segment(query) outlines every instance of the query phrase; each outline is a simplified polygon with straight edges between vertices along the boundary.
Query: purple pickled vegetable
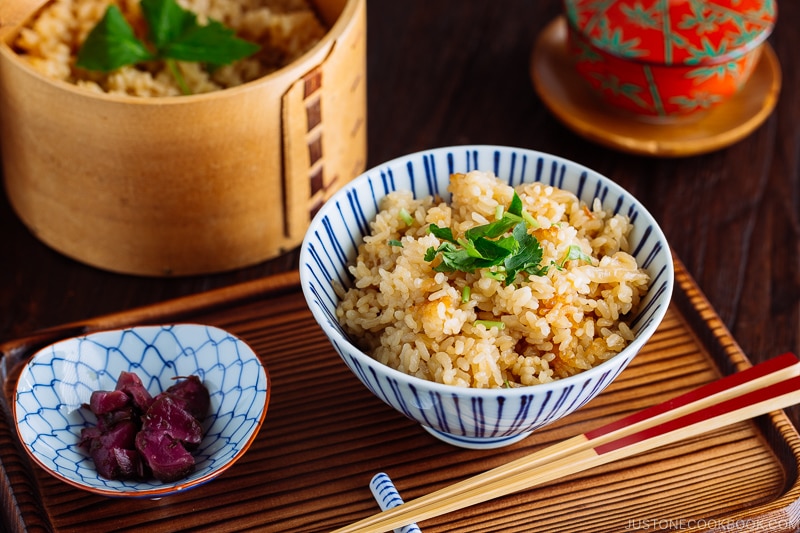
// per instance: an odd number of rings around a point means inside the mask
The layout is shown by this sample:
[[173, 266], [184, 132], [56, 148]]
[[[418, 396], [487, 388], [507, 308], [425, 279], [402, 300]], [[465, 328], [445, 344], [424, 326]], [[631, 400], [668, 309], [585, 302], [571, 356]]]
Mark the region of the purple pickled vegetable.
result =
[[110, 448], [118, 448], [135, 449], [135, 436], [139, 430], [139, 426], [132, 420], [128, 420], [119, 423], [107, 430], [101, 432], [99, 436], [91, 439], [90, 447], [100, 446], [98, 445], [106, 446]]
[[139, 427], [131, 420], [121, 422], [108, 431], [102, 433], [98, 436], [93, 438], [87, 438], [90, 454], [100, 475], [110, 479], [121, 479], [131, 477], [127, 463], [131, 460], [123, 460], [125, 464], [121, 467], [118, 460], [118, 455], [128, 456], [125, 450], [135, 451], [135, 440]]
[[93, 391], [90, 397], [89, 407], [92, 412], [99, 416], [105, 414], [124, 408], [130, 403], [130, 399], [127, 394], [121, 391]]
[[127, 420], [132, 420], [138, 423], [139, 416], [131, 405], [120, 409], [97, 416], [98, 420], [98, 425], [97, 427], [103, 431], [108, 430], [118, 423]]
[[136, 439], [137, 449], [150, 468], [154, 477], [163, 482], [170, 482], [184, 478], [194, 470], [195, 464], [193, 456], [186, 450], [180, 442], [170, 437], [166, 431], [161, 430], [145, 431], [138, 432]]
[[209, 392], [196, 375], [182, 379], [154, 398], [150, 395], [137, 375], [130, 372], [121, 372], [114, 391], [94, 391], [85, 407], [91, 410], [97, 417], [97, 426], [82, 429], [78, 445], [88, 450], [100, 475], [109, 479], [144, 479], [151, 476], [163, 482], [177, 481], [194, 471], [195, 463], [190, 451], [196, 449], [203, 437], [200, 422], [207, 415], [210, 405]]
[[104, 432], [98, 427], [85, 427], [81, 429], [80, 438], [78, 444], [78, 446], [87, 450], [91, 450], [91, 445], [93, 440], [99, 438]]
[[168, 394], [163, 394], [158, 396], [142, 419], [142, 431], [163, 432], [178, 441], [195, 446], [202, 440], [202, 428], [196, 418], [184, 409], [180, 403]]
[[140, 453], [135, 449], [127, 449], [117, 448], [113, 450], [114, 456], [118, 466], [119, 478], [130, 479], [136, 479], [143, 478], [145, 474], [144, 464]]
[[144, 386], [140, 378], [134, 373], [122, 371], [118, 379], [115, 390], [123, 392], [128, 395], [135, 406], [143, 413], [147, 411], [152, 403], [153, 398]]
[[210, 396], [208, 390], [195, 374], [184, 379], [169, 387], [165, 392], [174, 397], [181, 399], [183, 403], [183, 407], [194, 417], [201, 421], [207, 416], [210, 406]]

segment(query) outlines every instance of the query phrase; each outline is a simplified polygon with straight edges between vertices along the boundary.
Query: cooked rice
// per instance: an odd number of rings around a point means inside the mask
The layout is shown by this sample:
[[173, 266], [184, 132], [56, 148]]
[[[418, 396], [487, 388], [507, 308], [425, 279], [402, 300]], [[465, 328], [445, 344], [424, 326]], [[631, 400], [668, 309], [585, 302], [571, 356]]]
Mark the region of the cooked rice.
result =
[[[336, 314], [344, 329], [361, 343], [361, 348], [381, 362], [405, 373], [444, 384], [481, 388], [514, 387], [544, 383], [576, 374], [600, 363], [620, 352], [634, 337], [624, 317], [635, 309], [648, 287], [650, 279], [629, 253], [628, 237], [632, 227], [626, 216], [604, 212], [598, 200], [590, 209], [569, 192], [536, 182], [515, 187], [526, 209], [538, 222], [541, 228], [530, 231], [543, 247], [543, 264], [561, 264], [572, 244], [592, 257], [592, 265], [578, 259], [565, 263], [563, 269], [550, 268], [545, 276], [518, 277], [516, 284], [508, 286], [487, 275], [487, 271], [438, 273], [423, 259], [429, 246], [438, 247], [441, 241], [426, 230], [431, 223], [451, 227], [456, 238], [472, 227], [494, 221], [497, 206], [508, 208], [515, 190], [489, 173], [477, 171], [451, 176], [449, 190], [453, 196], [450, 205], [430, 197], [415, 200], [409, 191], [399, 191], [386, 196], [350, 270], [355, 279], [352, 289], [339, 289], [341, 301]], [[477, 319], [503, 321], [504, 329], [474, 324]], [[469, 285], [471, 293], [468, 303], [461, 303], [462, 288]], [[401, 218], [403, 208], [415, 219], [410, 227]], [[401, 241], [402, 247], [389, 245], [390, 240]]]
[[[126, 66], [110, 73], [91, 72], [75, 67], [77, 52], [91, 30], [103, 16], [109, 3], [117, 5], [141, 38], [145, 25], [138, 0], [53, 0], [22, 30], [13, 44], [20, 57], [45, 76], [75, 84], [93, 91], [148, 97], [181, 95], [179, 87], [163, 62], [152, 62], [142, 65]], [[209, 72], [200, 64], [192, 62], [177, 62], [193, 94], [205, 93], [235, 86], [260, 78], [287, 65], [314, 46], [324, 36], [326, 30], [306, 0], [177, 0], [179, 5], [196, 13], [202, 25], [211, 17], [236, 31], [237, 36], [260, 45], [262, 49], [252, 56]]]

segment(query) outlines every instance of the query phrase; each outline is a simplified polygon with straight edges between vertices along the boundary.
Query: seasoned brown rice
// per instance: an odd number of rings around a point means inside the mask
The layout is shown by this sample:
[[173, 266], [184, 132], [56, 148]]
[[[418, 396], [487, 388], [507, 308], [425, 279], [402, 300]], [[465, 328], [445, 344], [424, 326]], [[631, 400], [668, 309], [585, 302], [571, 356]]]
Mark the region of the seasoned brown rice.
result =
[[[628, 236], [632, 227], [625, 216], [602, 211], [599, 201], [592, 206], [583, 205], [573, 193], [538, 183], [515, 187], [526, 209], [541, 226], [528, 231], [537, 238], [543, 249], [543, 264], [562, 263], [571, 245], [578, 245], [593, 261], [567, 260], [562, 269], [550, 268], [545, 276], [518, 277], [515, 284], [506, 286], [482, 269], [472, 272], [436, 272], [424, 257], [427, 249], [442, 242], [427, 230], [430, 224], [451, 227], [456, 238], [472, 227], [493, 221], [498, 207], [508, 208], [515, 190], [490, 173], [475, 171], [451, 176], [452, 201], [449, 205], [432, 197], [414, 200], [410, 192], [400, 191], [387, 195], [350, 271], [355, 277], [353, 288], [341, 291], [342, 300], [336, 312], [342, 325], [377, 360], [403, 372], [440, 383], [477, 388], [515, 387], [542, 383], [573, 375], [592, 367], [620, 352], [633, 337], [624, 316], [636, 307], [649, 284], [649, 278], [628, 252]], [[475, 320], [503, 321], [504, 328], [486, 327]], [[403, 209], [415, 219], [409, 227], [400, 215]], [[470, 286], [469, 301], [462, 303], [463, 286]], [[392, 240], [401, 242], [403, 247], [390, 244]]]
[[[142, 28], [144, 24], [138, 0], [53, 0], [22, 30], [13, 44], [20, 57], [46, 76], [78, 85], [93, 91], [148, 97], [181, 95], [179, 87], [163, 63], [155, 62], [144, 65], [126, 66], [107, 74], [87, 71], [74, 66], [77, 52], [91, 30], [103, 16], [109, 4], [116, 4], [134, 28]], [[198, 63], [182, 62], [178, 64], [192, 93], [199, 94], [235, 86], [264, 76], [286, 65], [310, 49], [322, 38], [326, 30], [306, 0], [177, 0], [182, 7], [196, 13], [201, 24], [212, 18], [235, 30], [238, 36], [262, 46], [258, 54], [208, 72]]]

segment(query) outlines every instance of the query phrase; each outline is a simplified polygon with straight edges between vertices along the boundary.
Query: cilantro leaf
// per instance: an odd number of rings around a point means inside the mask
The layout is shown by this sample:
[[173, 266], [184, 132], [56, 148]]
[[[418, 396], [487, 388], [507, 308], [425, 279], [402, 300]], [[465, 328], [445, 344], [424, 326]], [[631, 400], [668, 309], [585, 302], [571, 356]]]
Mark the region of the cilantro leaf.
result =
[[525, 210], [520, 197], [514, 192], [513, 198], [508, 210], [511, 213], [519, 217], [527, 223], [531, 227], [536, 228], [540, 227], [538, 221], [526, 210]]
[[465, 237], [469, 239], [476, 239], [480, 237], [495, 238], [506, 233], [523, 219], [507, 211], [501, 219], [487, 224], [473, 227], [465, 232]]
[[76, 65], [84, 69], [108, 72], [115, 70], [123, 66], [154, 59], [155, 57], [135, 35], [133, 30], [117, 6], [112, 4], [107, 9], [103, 17], [90, 32], [77, 55]]
[[430, 262], [434, 261], [436, 257], [440, 250], [432, 246], [426, 250], [425, 256], [424, 254], [424, 259], [426, 262]]
[[523, 210], [523, 205], [521, 199], [515, 191], [512, 198], [511, 204], [509, 205], [508, 212], [514, 215], [521, 217]]
[[439, 248], [435, 250], [434, 259], [437, 255], [441, 255], [441, 263], [434, 268], [435, 271], [446, 272], [452, 272], [458, 270], [468, 272], [473, 272], [475, 268], [474, 262], [474, 258], [470, 257], [467, 251], [463, 249], [459, 249], [451, 243], [445, 241]]
[[541, 246], [537, 239], [527, 232], [527, 227], [524, 223], [520, 223], [514, 229], [513, 234], [515, 239], [519, 244], [519, 252], [505, 260], [504, 265], [506, 269], [506, 284], [514, 283], [519, 272], [524, 272], [530, 275], [544, 275], [547, 271], [546, 266], [543, 271], [540, 265], [543, 254]]
[[453, 235], [452, 230], [448, 227], [443, 228], [438, 226], [432, 223], [429, 227], [429, 232], [438, 238], [454, 244], [456, 244], [456, 241]]
[[483, 258], [483, 256], [475, 247], [474, 241], [466, 239], [458, 239], [457, 242], [460, 246], [461, 245], [468, 255], [473, 258]]
[[570, 245], [567, 253], [561, 263], [562, 268], [568, 261], [575, 260], [581, 260], [590, 264], [592, 263], [592, 258], [588, 255], [583, 252], [579, 245]]
[[487, 224], [476, 226], [466, 231], [462, 238], [455, 239], [450, 228], [444, 228], [431, 224], [428, 230], [444, 242], [437, 248], [430, 247], [425, 254], [425, 261], [432, 262], [439, 256], [441, 261], [432, 269], [441, 272], [451, 272], [455, 271], [472, 272], [480, 268], [494, 269], [486, 271], [486, 275], [510, 285], [514, 283], [519, 273], [540, 276], [545, 275], [550, 267], [541, 265], [543, 254], [541, 246], [537, 239], [528, 233], [529, 224], [539, 227], [537, 222], [525, 211], [521, 200], [515, 191], [510, 207], [505, 212], [498, 210], [499, 219]]
[[474, 248], [479, 252], [480, 257], [489, 263], [485, 266], [493, 266], [502, 264], [505, 258], [516, 252], [518, 245], [517, 241], [512, 236], [495, 241], [483, 238], [474, 241]]

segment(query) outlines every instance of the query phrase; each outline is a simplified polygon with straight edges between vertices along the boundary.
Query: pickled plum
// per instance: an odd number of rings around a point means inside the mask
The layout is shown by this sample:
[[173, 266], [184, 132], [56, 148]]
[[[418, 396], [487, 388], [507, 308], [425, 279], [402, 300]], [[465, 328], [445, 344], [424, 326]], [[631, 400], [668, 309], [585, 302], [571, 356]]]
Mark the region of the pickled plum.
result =
[[100, 475], [109, 479], [144, 479], [151, 476], [163, 482], [177, 481], [194, 471], [195, 462], [191, 453], [203, 439], [201, 423], [210, 408], [210, 397], [207, 389], [196, 375], [182, 379], [155, 397], [151, 396], [137, 375], [129, 372], [121, 372], [114, 391], [94, 391], [86, 407], [97, 416], [99, 425], [82, 429], [79, 445], [88, 450]]

